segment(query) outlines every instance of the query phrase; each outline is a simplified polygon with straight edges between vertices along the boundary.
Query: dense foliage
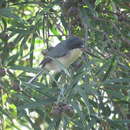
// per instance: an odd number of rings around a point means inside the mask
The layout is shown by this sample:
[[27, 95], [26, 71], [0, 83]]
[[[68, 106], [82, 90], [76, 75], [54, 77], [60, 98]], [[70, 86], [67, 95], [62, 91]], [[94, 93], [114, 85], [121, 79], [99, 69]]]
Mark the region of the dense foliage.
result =
[[[73, 130], [130, 130], [130, 4], [129, 0], [46, 0], [0, 0], [0, 129], [5, 130], [20, 130], [24, 129], [31, 130], [33, 129], [38, 130], [52, 130], [56, 129]], [[70, 35], [75, 35], [83, 39], [84, 39], [87, 51], [81, 58], [68, 69], [61, 65], [58, 66], [63, 69], [63, 73], [52, 74], [45, 71], [38, 79], [32, 83], [28, 83], [29, 79], [38, 73], [41, 69], [38, 65], [44, 57], [45, 50], [61, 41]]]

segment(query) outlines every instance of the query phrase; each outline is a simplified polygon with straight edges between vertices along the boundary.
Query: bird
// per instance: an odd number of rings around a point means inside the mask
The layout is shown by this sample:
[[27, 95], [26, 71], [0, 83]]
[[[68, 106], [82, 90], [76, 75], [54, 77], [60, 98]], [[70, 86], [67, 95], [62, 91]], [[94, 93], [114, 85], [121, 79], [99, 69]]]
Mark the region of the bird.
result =
[[[46, 54], [45, 58], [41, 61], [40, 66], [41, 64], [41, 68], [44, 68], [50, 71], [58, 72], [62, 71], [62, 69], [56, 61], [57, 61], [67, 68], [79, 58], [82, 54], [84, 50], [85, 46], [83, 40], [82, 41], [79, 37], [73, 36], [72, 36], [67, 39], [62, 41], [54, 47], [53, 47], [46, 52]], [[28, 82], [30, 83], [32, 82], [44, 71], [40, 72], [33, 78]]]

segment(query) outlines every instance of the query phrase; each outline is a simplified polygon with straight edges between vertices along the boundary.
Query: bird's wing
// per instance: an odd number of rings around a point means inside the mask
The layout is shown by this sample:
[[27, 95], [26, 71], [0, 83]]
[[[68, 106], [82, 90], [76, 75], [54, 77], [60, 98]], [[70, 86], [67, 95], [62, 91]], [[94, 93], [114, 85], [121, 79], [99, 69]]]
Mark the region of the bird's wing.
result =
[[56, 58], [62, 57], [66, 55], [68, 52], [68, 51], [64, 45], [64, 43], [61, 43], [59, 44], [55, 47], [49, 51], [48, 50], [46, 57], [47, 55], [47, 58], [46, 58], [39, 64], [43, 66], [41, 67], [44, 67], [46, 63], [50, 62], [52, 59], [50, 58], [49, 57]]
[[39, 64], [42, 65], [43, 68], [46, 64], [47, 63], [51, 61], [51, 59], [49, 58], [45, 58], [47, 59], [41, 60], [43, 61]]
[[58, 44], [60, 45], [58, 45], [47, 53], [47, 56], [54, 58], [56, 58], [61, 57], [66, 55], [68, 51], [65, 46]]

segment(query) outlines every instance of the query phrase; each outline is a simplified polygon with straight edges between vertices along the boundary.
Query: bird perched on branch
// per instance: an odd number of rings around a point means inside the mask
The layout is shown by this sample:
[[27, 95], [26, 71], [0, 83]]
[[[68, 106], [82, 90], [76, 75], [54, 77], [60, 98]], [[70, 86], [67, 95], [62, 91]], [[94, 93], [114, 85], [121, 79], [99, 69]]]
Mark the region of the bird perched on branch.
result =
[[[58, 63], [57, 62], [57, 61], [61, 63], [62, 64], [67, 68], [81, 56], [83, 51], [85, 47], [84, 48], [84, 44], [83, 41], [79, 38], [74, 36], [72, 37], [71, 37], [63, 41], [62, 41], [54, 47], [47, 52], [46, 55], [45, 59], [43, 59], [43, 61], [39, 64], [43, 67], [41, 68], [45, 68], [50, 71], [59, 72], [62, 70]], [[29, 81], [29, 83], [30, 83], [36, 79], [43, 71], [42, 72], [40, 71], [36, 76]]]

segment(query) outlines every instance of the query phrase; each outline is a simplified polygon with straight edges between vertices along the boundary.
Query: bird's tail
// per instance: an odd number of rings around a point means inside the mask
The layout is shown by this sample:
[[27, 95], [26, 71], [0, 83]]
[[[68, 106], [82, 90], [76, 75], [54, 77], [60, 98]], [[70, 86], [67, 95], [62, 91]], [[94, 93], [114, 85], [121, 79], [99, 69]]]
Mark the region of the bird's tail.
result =
[[43, 71], [42, 69], [39, 73], [38, 71], [38, 74], [28, 81], [28, 83], [31, 83], [39, 77], [43, 72]]

